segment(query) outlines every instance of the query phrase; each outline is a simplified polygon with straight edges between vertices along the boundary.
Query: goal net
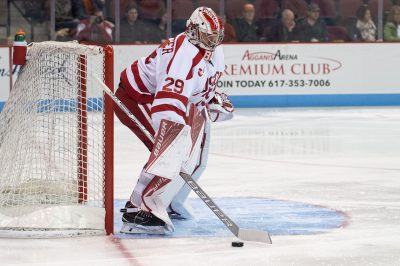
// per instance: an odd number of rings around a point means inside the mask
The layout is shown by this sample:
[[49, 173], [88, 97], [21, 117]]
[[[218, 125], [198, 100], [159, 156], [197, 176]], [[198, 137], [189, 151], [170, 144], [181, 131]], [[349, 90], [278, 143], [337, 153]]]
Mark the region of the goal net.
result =
[[31, 44], [28, 48], [26, 65], [22, 69], [0, 116], [0, 236], [23, 237], [49, 237], [111, 233], [113, 216], [112, 199], [112, 162], [113, 116], [111, 102], [96, 85], [93, 76], [99, 76], [107, 85], [112, 86], [113, 80], [112, 47], [89, 46], [71, 43], [44, 42]]

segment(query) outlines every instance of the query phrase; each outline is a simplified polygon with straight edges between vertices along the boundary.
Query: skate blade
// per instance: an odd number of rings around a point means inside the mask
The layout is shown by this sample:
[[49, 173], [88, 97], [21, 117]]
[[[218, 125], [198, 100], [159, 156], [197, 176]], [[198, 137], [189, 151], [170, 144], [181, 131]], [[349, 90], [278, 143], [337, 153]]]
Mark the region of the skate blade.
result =
[[161, 235], [165, 235], [166, 233], [164, 226], [144, 226], [132, 223], [123, 223], [123, 224], [120, 231], [121, 233], [132, 234], [142, 234]]
[[173, 220], [186, 220], [188, 219], [176, 213], [168, 213], [170, 219]]

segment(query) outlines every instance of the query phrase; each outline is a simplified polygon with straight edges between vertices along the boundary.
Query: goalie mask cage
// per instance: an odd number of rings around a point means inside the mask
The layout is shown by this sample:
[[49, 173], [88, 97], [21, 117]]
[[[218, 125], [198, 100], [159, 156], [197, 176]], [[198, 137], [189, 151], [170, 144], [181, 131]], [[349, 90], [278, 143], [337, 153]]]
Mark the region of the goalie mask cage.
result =
[[22, 69], [0, 116], [0, 237], [56, 237], [80, 235], [109, 234], [113, 232], [113, 115], [111, 99], [102, 92], [93, 79], [94, 75], [98, 76], [109, 88], [113, 88], [113, 51], [111, 46], [104, 47], [83, 45], [76, 43], [41, 42], [31, 44], [28, 48], [26, 65]]

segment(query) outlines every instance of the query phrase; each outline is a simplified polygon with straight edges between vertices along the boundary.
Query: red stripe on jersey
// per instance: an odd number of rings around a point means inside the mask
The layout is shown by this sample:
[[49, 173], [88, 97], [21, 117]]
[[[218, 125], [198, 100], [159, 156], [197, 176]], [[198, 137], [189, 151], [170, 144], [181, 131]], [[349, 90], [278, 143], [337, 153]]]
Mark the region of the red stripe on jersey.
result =
[[169, 62], [167, 68], [167, 75], [169, 72], [169, 70], [171, 66], [177, 52], [182, 45], [185, 38], [185, 35], [183, 34], [181, 35], [177, 38], [176, 43], [174, 54], [170, 61]]
[[186, 122], [186, 116], [185, 112], [178, 108], [172, 105], [166, 104], [159, 104], [161, 105], [153, 106], [151, 109], [152, 114], [159, 112], [170, 111], [174, 112], [178, 115], [181, 116]]
[[186, 107], [188, 102], [188, 98], [182, 95], [177, 94], [172, 92], [163, 91], [159, 91], [155, 96], [155, 99], [174, 99], [178, 100]]
[[[138, 88], [134, 88], [130, 82], [127, 76], [127, 69], [123, 70], [125, 71], [122, 71], [120, 79], [121, 83], [121, 87], [123, 87], [131, 98], [135, 100], [136, 102], [141, 103], [152, 103], [154, 98], [149, 92], [146, 87], [146, 91], [142, 91], [147, 93], [142, 93], [138, 91]], [[141, 82], [140, 75], [138, 80], [137, 79], [136, 75], [137, 76], [138, 74], [139, 76], [138, 71], [137, 74], [134, 73], [134, 77], [137, 84], [138, 85], [139, 85], [138, 81]], [[136, 63], [136, 67], [137, 65], [137, 61], [131, 66], [131, 70]], [[145, 88], [144, 84], [143, 85]]]
[[143, 92], [149, 93], [149, 91], [145, 85], [144, 84], [140, 76], [140, 75], [138, 67], [138, 61], [136, 61], [132, 64], [131, 68], [135, 81], [138, 86], [139, 90]]
[[134, 89], [130, 83], [127, 77], [127, 75], [126, 70], [127, 72], [126, 68], [125, 70], [121, 72], [120, 81], [123, 87], [129, 89], [134, 90]]
[[153, 95], [145, 94], [141, 94], [135, 90], [131, 89], [127, 89], [126, 91], [129, 96], [137, 102], [142, 104], [146, 104], [150, 103], [150, 104], [154, 101], [154, 97]]
[[121, 74], [121, 80], [120, 87], [121, 87], [125, 90], [129, 97], [139, 103], [152, 103], [154, 99], [154, 96], [148, 93], [146, 94], [138, 92], [137, 90], [133, 88], [129, 82], [127, 77], [126, 70], [124, 70]]
[[151, 112], [147, 104], [143, 104], [145, 105], [141, 105], [143, 106], [145, 110], [148, 115], [151, 115]]
[[193, 70], [196, 65], [200, 62], [203, 57], [203, 53], [200, 51], [199, 51], [196, 56], [192, 59], [192, 65], [186, 77], [186, 80], [188, 80], [192, 78], [193, 76]]
[[214, 22], [214, 21], [206, 12], [202, 12], [204, 16], [209, 23], [211, 27], [211, 28], [212, 31], [216, 31], [217, 30], [217, 26]]
[[157, 49], [155, 50], [147, 57], [146, 56], [145, 63], [145, 64], [149, 64], [151, 61], [151, 59], [154, 59], [157, 55]]
[[[148, 120], [141, 108], [140, 109], [141, 104], [131, 99], [127, 92], [123, 87], [119, 87], [115, 94], [120, 100], [138, 120], [139, 124], [143, 125], [150, 133], [153, 137], [155, 133], [153, 127], [152, 122]], [[153, 145], [153, 140], [144, 134], [142, 129], [136, 124], [116, 105], [114, 105], [114, 111], [122, 123], [128, 127], [145, 145], [151, 152]]]

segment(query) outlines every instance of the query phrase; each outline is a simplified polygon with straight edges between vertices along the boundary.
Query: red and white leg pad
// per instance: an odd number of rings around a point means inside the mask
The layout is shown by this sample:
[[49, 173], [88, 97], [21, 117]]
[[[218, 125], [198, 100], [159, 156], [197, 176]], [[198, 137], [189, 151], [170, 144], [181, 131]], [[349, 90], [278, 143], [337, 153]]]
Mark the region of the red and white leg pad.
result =
[[[208, 157], [208, 150], [210, 139], [210, 124], [211, 122], [205, 109], [202, 113], [196, 112], [193, 114], [192, 125], [192, 139], [194, 144], [191, 150], [191, 153], [189, 158], [182, 167], [186, 173], [191, 173], [193, 179], [197, 181], [203, 172], [206, 166]], [[189, 186], [186, 185], [182, 178], [175, 178], [168, 186], [163, 194], [161, 195], [164, 205], [169, 206], [169, 211], [176, 213], [175, 217], [178, 218], [188, 219], [193, 217], [193, 212], [191, 206], [186, 201], [187, 198], [191, 190]]]
[[155, 141], [147, 164], [140, 176], [131, 197], [131, 202], [144, 211], [150, 212], [166, 223], [167, 230], [173, 231], [173, 225], [166, 211], [166, 207], [160, 198], [166, 187], [173, 179], [177, 177], [183, 163], [189, 156], [192, 145], [190, 134], [190, 127], [186, 125], [163, 119], [161, 120], [159, 129], [156, 135]]
[[190, 174], [193, 172], [197, 165], [200, 155], [204, 132], [206, 124], [207, 116], [207, 112], [205, 108], [200, 113], [197, 108], [193, 105], [191, 105], [188, 119], [188, 123], [191, 129], [190, 131], [191, 135], [191, 144], [190, 152], [189, 156], [182, 166], [182, 171]]
[[159, 129], [155, 139], [154, 145], [147, 164], [145, 171], [149, 173], [170, 179], [174, 179], [178, 174], [184, 161], [186, 161], [189, 156], [192, 145], [190, 134], [190, 126], [163, 119], [161, 120]]
[[[205, 165], [201, 166], [201, 161], [205, 162], [202, 151], [204, 147], [205, 135], [205, 128], [209, 129], [209, 122], [205, 124], [205, 120], [209, 121], [205, 109], [202, 114], [193, 106], [189, 112], [189, 126], [166, 120], [162, 120], [156, 137], [154, 146], [149, 159], [147, 166], [142, 172], [131, 198], [131, 202], [145, 211], [150, 212], [165, 222], [167, 230], [173, 231], [174, 227], [167, 213], [166, 208], [184, 185], [184, 180], [178, 176], [181, 169], [189, 173], [193, 173], [194, 169], [203, 170]], [[188, 187], [180, 198], [182, 199], [179, 203], [183, 203], [190, 191]]]

